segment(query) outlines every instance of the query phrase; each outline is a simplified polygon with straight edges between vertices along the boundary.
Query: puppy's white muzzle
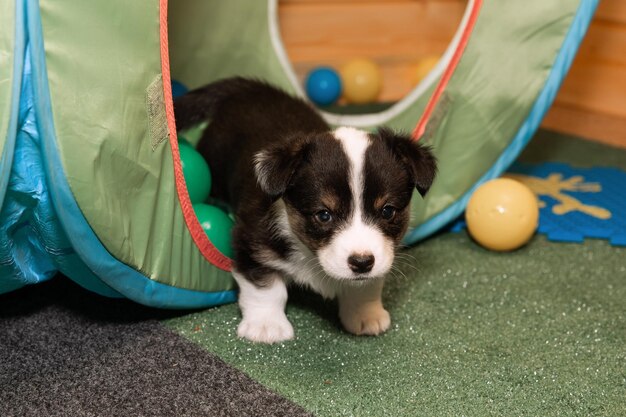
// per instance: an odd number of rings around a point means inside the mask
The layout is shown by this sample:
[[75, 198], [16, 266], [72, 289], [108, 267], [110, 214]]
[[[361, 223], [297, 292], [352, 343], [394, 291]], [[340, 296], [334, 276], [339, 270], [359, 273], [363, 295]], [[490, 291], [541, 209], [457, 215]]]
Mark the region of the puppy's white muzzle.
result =
[[339, 280], [348, 280], [374, 278], [379, 278], [385, 275], [391, 267], [394, 257], [394, 251], [393, 242], [380, 231], [374, 227], [365, 224], [359, 219], [355, 223], [337, 234], [328, 245], [318, 251], [319, 262], [327, 275]]

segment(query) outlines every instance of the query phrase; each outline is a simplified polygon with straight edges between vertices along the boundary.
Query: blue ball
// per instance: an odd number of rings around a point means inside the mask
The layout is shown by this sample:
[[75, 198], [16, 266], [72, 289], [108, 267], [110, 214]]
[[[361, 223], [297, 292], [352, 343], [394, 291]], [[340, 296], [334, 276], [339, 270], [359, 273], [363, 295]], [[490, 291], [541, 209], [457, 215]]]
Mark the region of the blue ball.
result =
[[310, 100], [316, 104], [322, 106], [332, 104], [340, 97], [342, 89], [341, 80], [337, 72], [330, 68], [326, 67], [321, 67], [315, 69], [309, 73], [306, 82], [306, 91]]
[[172, 94], [173, 98], [176, 98], [185, 94], [188, 90], [188, 89], [185, 85], [180, 82], [176, 80], [172, 80], [171, 82], [172, 86]]

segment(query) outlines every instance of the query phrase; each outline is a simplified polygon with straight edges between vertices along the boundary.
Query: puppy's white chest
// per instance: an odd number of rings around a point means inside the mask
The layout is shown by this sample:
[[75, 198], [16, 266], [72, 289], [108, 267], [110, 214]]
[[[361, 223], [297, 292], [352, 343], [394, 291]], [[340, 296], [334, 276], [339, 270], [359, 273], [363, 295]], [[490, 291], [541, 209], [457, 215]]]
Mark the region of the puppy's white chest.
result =
[[316, 292], [325, 298], [332, 299], [338, 295], [339, 285], [335, 280], [326, 275], [319, 263], [318, 259], [310, 252], [297, 250], [286, 260], [280, 260], [274, 261], [272, 266], [278, 269], [286, 275], [285, 278], [300, 285], [307, 287]]

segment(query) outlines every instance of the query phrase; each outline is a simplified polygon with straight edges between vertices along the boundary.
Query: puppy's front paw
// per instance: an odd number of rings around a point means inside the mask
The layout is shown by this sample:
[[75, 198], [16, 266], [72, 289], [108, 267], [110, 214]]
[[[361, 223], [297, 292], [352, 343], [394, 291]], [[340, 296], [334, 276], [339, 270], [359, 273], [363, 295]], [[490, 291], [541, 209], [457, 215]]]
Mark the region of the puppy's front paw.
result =
[[390, 325], [390, 314], [380, 305], [367, 305], [356, 309], [340, 310], [340, 319], [345, 329], [351, 333], [358, 335], [377, 335], [387, 330]]
[[269, 315], [244, 318], [238, 327], [237, 333], [239, 337], [255, 342], [271, 344], [293, 339], [294, 335], [293, 327], [284, 314], [281, 312], [271, 316]]

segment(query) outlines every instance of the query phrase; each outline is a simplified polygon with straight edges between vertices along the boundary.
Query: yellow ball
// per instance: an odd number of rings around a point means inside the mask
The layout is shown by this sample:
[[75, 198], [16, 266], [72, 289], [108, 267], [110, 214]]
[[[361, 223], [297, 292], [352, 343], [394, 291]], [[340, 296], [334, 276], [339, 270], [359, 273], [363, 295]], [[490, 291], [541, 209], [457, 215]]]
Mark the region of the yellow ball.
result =
[[533, 235], [538, 225], [539, 211], [537, 198], [527, 186], [517, 181], [505, 178], [490, 181], [478, 187], [470, 199], [466, 211], [466, 221], [469, 232], [473, 239], [486, 248], [497, 251], [508, 251], [516, 249], [528, 242]]
[[440, 56], [436, 56], [428, 56], [420, 60], [415, 66], [412, 73], [412, 81], [414, 85], [418, 84], [430, 73], [440, 60]]
[[339, 69], [342, 82], [343, 96], [349, 103], [361, 104], [373, 102], [378, 98], [382, 87], [382, 77], [380, 69], [378, 65], [370, 60], [362, 59], [351, 60]]

